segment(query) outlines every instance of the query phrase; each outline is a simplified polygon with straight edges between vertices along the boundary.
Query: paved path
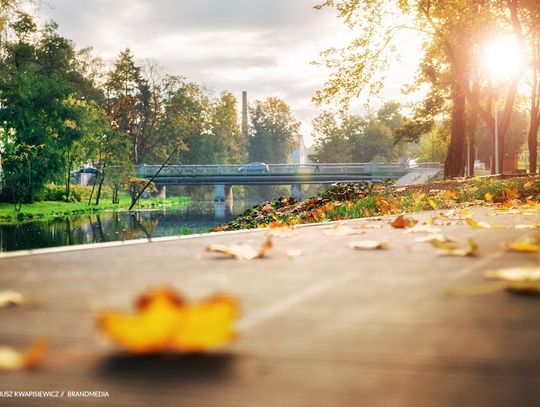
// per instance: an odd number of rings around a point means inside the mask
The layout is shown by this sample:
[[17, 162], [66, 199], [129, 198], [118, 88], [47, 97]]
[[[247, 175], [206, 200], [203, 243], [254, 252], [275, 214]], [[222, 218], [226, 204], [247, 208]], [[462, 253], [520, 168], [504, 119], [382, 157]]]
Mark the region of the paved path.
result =
[[[466, 224], [444, 226], [444, 232], [459, 238], [472, 237], [481, 245], [476, 258], [439, 257], [429, 244], [415, 242], [416, 235], [407, 235], [383, 222], [385, 228], [368, 230], [364, 236], [329, 237], [322, 233], [329, 225], [302, 227], [294, 238], [275, 238], [276, 248], [268, 258], [251, 261], [219, 259], [203, 250], [209, 243], [261, 243], [265, 231], [223, 234], [158, 242], [0, 258], [0, 289], [18, 290], [34, 303], [23, 307], [0, 310], [0, 344], [22, 346], [37, 336], [47, 336], [53, 346], [41, 371], [0, 373], [0, 390], [108, 390], [110, 399], [0, 399], [0, 405], [51, 406], [73, 405], [302, 407], [325, 406], [536, 406], [540, 397], [540, 299], [500, 293], [474, 297], [449, 298], [445, 293], [446, 288], [481, 283], [485, 269], [537, 262], [537, 255], [504, 252], [499, 245], [536, 232], [512, 229], [473, 230]], [[219, 290], [236, 295], [242, 303], [241, 337], [235, 344], [206, 356], [129, 358], [100, 337], [94, 326], [95, 311], [105, 308], [129, 309], [132, 298], [142, 291], [165, 282], [193, 298], [200, 298]], [[486, 208], [476, 208], [476, 219], [506, 225], [540, 222], [540, 214], [486, 217]], [[390, 243], [387, 251], [362, 252], [350, 250], [346, 243], [364, 238], [383, 239]], [[301, 249], [304, 255], [291, 259], [282, 253], [288, 249]], [[414, 218], [427, 221], [434, 213], [414, 214]], [[356, 221], [349, 224], [370, 223], [374, 221]]]

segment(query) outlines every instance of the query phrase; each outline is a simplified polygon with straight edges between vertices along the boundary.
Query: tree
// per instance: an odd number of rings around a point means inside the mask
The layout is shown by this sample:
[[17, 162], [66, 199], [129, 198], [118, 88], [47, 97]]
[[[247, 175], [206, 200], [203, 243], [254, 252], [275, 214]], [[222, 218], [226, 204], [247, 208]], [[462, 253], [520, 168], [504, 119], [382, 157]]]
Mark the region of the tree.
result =
[[115, 130], [127, 135], [131, 143], [132, 150], [131, 159], [134, 164], [140, 164], [140, 116], [141, 102], [140, 97], [143, 86], [140, 67], [136, 66], [133, 55], [130, 49], [126, 49], [120, 53], [114, 64], [114, 68], [109, 73], [106, 85], [107, 99], [107, 112]]
[[207, 140], [209, 116], [209, 100], [199, 85], [188, 82], [183, 78], [176, 76], [167, 76], [164, 81], [163, 88], [163, 110], [162, 117], [159, 123], [157, 132], [160, 142], [154, 150], [154, 156], [157, 161], [162, 162], [174, 151], [178, 151], [171, 161], [187, 164], [198, 164], [206, 162], [208, 157]]
[[[16, 37], [14, 41], [4, 45], [6, 56], [2, 62], [3, 68], [0, 72], [0, 108], [1, 138], [3, 166], [3, 188], [2, 193], [5, 198], [18, 204], [32, 200], [46, 182], [55, 180], [60, 177], [66, 164], [66, 151], [70, 149], [74, 142], [82, 136], [82, 123], [84, 112], [79, 101], [73, 96], [76, 92], [73, 84], [70, 80], [72, 55], [70, 42], [58, 36], [54, 25], [49, 25], [40, 34], [30, 15], [18, 12], [18, 19], [10, 24]], [[32, 36], [38, 36], [38, 41], [33, 44], [30, 40]]]
[[448, 120], [434, 126], [431, 130], [422, 136], [419, 141], [419, 147], [418, 158], [424, 162], [442, 162], [446, 159], [450, 134], [450, 121]]
[[294, 142], [294, 136], [299, 133], [300, 124], [292, 115], [290, 108], [284, 101], [274, 97], [270, 97], [263, 101], [256, 101], [255, 106], [250, 109], [250, 115], [251, 123], [248, 143], [249, 159], [252, 161], [258, 161], [270, 163], [286, 163]]
[[[447, 89], [445, 97], [451, 100], [450, 115], [452, 119], [450, 146], [445, 164], [445, 176], [450, 177], [463, 175], [465, 153], [464, 149], [467, 124], [467, 103], [472, 118], [480, 117], [494, 133], [495, 121], [491, 110], [493, 95], [491, 84], [479, 75], [477, 67], [478, 56], [484, 33], [512, 29], [520, 39], [520, 28], [516, 21], [518, 10], [518, 0], [496, 2], [451, 0], [442, 2], [423, 0], [410, 1], [406, 0], [385, 1], [379, 0], [327, 0], [317, 8], [328, 6], [337, 8], [339, 15], [349, 27], [356, 29], [362, 34], [347, 47], [340, 50], [331, 49], [323, 53], [324, 62], [333, 72], [324, 89], [315, 95], [315, 100], [320, 103], [333, 99], [339, 99], [345, 107], [355, 95], [368, 88], [371, 94], [379, 91], [383, 84], [384, 72], [388, 66], [392, 52], [391, 41], [400, 29], [413, 29], [425, 34], [424, 53], [421, 72], [432, 86]], [[504, 138], [510, 122], [516, 96], [518, 77], [512, 79], [505, 89], [505, 101], [499, 129], [501, 143], [500, 154], [504, 152]], [[409, 130], [416, 130], [423, 126], [409, 125]], [[412, 24], [403, 21], [402, 16], [412, 20]], [[506, 17], [511, 23], [505, 23], [501, 17]]]
[[236, 98], [230, 92], [223, 92], [219, 98], [212, 103], [211, 110], [210, 129], [213, 151], [211, 162], [217, 164], [236, 164], [244, 162], [247, 157], [247, 141], [242, 134], [238, 121], [237, 102]]
[[370, 119], [367, 125], [361, 127], [361, 131], [353, 133], [350, 138], [351, 142], [352, 158], [352, 162], [363, 162], [380, 161], [387, 162], [392, 161], [395, 157], [395, 152], [393, 146], [393, 140], [391, 130], [378, 120]]
[[330, 163], [347, 163], [352, 161], [351, 149], [349, 137], [345, 130], [338, 122], [338, 120], [334, 114], [328, 111], [323, 112], [313, 120], [313, 125], [315, 141], [315, 154], [311, 155], [310, 159], [315, 162]]

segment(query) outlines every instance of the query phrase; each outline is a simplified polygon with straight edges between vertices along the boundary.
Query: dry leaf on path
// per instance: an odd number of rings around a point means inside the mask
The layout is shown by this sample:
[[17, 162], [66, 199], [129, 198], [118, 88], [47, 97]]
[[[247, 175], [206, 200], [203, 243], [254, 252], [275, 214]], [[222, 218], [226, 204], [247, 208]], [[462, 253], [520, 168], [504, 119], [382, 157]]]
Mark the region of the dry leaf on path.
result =
[[20, 305], [24, 303], [24, 298], [20, 293], [13, 291], [1, 291], [0, 294], [0, 308], [3, 308], [13, 306]]
[[473, 239], [468, 239], [468, 246], [464, 248], [458, 246], [457, 244], [435, 240], [429, 241], [433, 246], [438, 249], [439, 254], [449, 256], [459, 256], [457, 257], [473, 256], [477, 253], [478, 249], [478, 245]]
[[413, 227], [409, 228], [404, 232], [405, 234], [418, 233], [425, 233], [434, 234], [439, 233], [442, 231], [441, 229], [428, 224], [424, 225], [417, 225]]
[[526, 239], [508, 244], [505, 245], [506, 249], [510, 251], [526, 253], [536, 252], [540, 251], [539, 238], [526, 238]]
[[241, 260], [251, 260], [264, 257], [269, 250], [272, 249], [273, 245], [272, 241], [269, 237], [262, 245], [258, 250], [252, 246], [247, 244], [227, 246], [221, 245], [209, 245], [206, 249], [207, 252], [219, 253], [227, 257], [233, 258]]
[[471, 217], [474, 214], [469, 209], [465, 208], [458, 211], [457, 211], [453, 209], [446, 212], [440, 213], [435, 217], [435, 219], [439, 219], [460, 220], [464, 220]]
[[44, 358], [48, 348], [48, 342], [44, 339], [37, 339], [24, 351], [20, 352], [10, 347], [0, 347], [0, 370], [13, 370], [32, 369], [38, 367]]
[[393, 221], [390, 224], [392, 227], [400, 229], [408, 228], [412, 227], [417, 224], [417, 222], [414, 218], [407, 217], [404, 215], [400, 215]]
[[455, 242], [457, 241], [453, 238], [443, 234], [437, 233], [433, 233], [435, 234], [431, 234], [424, 236], [415, 239], [416, 242], [424, 243], [428, 243], [434, 240], [445, 243], [446, 242]]
[[504, 288], [512, 292], [520, 294], [534, 294], [536, 295], [540, 294], [540, 267], [528, 266], [530, 267], [517, 267], [487, 271], [485, 274], [486, 278], [498, 279], [504, 282]]
[[488, 223], [484, 222], [479, 222], [475, 220], [472, 218], [467, 218], [466, 221], [473, 229], [491, 229], [494, 227]]
[[363, 234], [365, 233], [365, 231], [361, 229], [357, 228], [352, 228], [346, 225], [338, 224], [333, 227], [324, 231], [324, 234], [328, 236], [345, 236]]
[[172, 290], [160, 289], [138, 297], [135, 302], [136, 314], [132, 315], [115, 312], [103, 312], [98, 315], [97, 321], [99, 329], [112, 340], [118, 343], [131, 352], [139, 354], [147, 354], [171, 351], [184, 352], [198, 352], [221, 346], [235, 339], [235, 321], [239, 313], [239, 307], [235, 298], [225, 295], [215, 295], [198, 303], [188, 303]]
[[515, 267], [502, 269], [492, 270], [485, 272], [484, 274], [486, 278], [498, 279], [506, 281], [522, 282], [525, 281], [540, 281], [540, 267], [529, 266], [531, 267]]
[[388, 245], [387, 243], [382, 241], [368, 240], [363, 240], [361, 241], [357, 241], [349, 243], [349, 247], [356, 250], [384, 250], [388, 249]]

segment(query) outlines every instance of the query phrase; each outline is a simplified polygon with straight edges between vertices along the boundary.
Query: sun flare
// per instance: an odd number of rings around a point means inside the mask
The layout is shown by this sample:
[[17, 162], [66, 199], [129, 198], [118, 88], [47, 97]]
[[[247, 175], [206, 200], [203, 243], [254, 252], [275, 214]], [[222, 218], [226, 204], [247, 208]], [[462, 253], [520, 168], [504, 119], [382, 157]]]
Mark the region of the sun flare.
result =
[[506, 80], [518, 74], [522, 69], [524, 65], [524, 57], [523, 50], [518, 41], [512, 37], [501, 37], [491, 41], [485, 45], [483, 55], [483, 65], [492, 80], [497, 82]]

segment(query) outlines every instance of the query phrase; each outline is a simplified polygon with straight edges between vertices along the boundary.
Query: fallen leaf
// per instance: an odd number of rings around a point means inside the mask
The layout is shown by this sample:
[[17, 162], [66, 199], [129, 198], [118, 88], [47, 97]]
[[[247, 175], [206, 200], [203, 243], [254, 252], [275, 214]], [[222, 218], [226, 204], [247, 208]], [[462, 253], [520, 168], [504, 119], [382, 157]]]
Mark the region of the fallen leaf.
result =
[[488, 223], [484, 222], [480, 222], [476, 221], [472, 218], [467, 218], [466, 221], [473, 229], [490, 229], [493, 227]]
[[506, 187], [503, 194], [505, 201], [512, 201], [520, 197], [519, 189], [516, 187], [511, 189]]
[[429, 198], [428, 200], [428, 204], [429, 204], [431, 208], [435, 210], [438, 209], [439, 206], [433, 199]]
[[485, 193], [484, 198], [485, 196], [485, 201], [488, 202], [493, 202], [493, 200], [494, 196], [490, 193]]
[[473, 239], [468, 239], [468, 246], [464, 248], [460, 247], [454, 243], [444, 242], [437, 240], [431, 240], [430, 242], [434, 247], [438, 249], [439, 254], [449, 256], [462, 256], [460, 257], [469, 256], [473, 256], [477, 253], [478, 249], [478, 245]]
[[25, 302], [24, 301], [24, 297], [19, 293], [14, 291], [1, 291], [0, 294], [0, 308], [3, 308], [13, 306], [20, 305]]
[[459, 211], [453, 210], [452, 210], [442, 213], [441, 213], [435, 217], [437, 218], [447, 219], [454, 220], [464, 220], [471, 217], [474, 214], [469, 210], [465, 208]]
[[349, 247], [356, 250], [384, 250], [388, 249], [388, 247], [387, 243], [382, 241], [368, 240], [363, 240], [361, 241], [357, 241], [349, 243]]
[[269, 237], [262, 245], [258, 250], [252, 246], [247, 244], [227, 246], [221, 245], [209, 245], [206, 249], [207, 252], [212, 252], [221, 254], [225, 256], [241, 260], [250, 260], [264, 257], [269, 250], [272, 249], [273, 245], [272, 241]]
[[24, 351], [20, 352], [10, 347], [0, 347], [0, 370], [13, 370], [32, 369], [39, 366], [44, 358], [48, 348], [48, 342], [44, 339], [37, 339]]
[[506, 245], [505, 246], [508, 250], [518, 252], [540, 252], [540, 247], [538, 238], [526, 238], [526, 239], [519, 241], [514, 242]]
[[524, 281], [540, 281], [540, 267], [528, 266], [526, 267], [515, 267], [486, 271], [484, 274], [486, 278], [497, 279], [507, 281], [521, 282]]
[[431, 234], [417, 238], [415, 241], [422, 243], [426, 242], [430, 242], [434, 240], [436, 240], [444, 243], [445, 242], [453, 242], [457, 241], [453, 238], [439, 233], [433, 233], [435, 234]]
[[331, 228], [324, 231], [324, 234], [328, 236], [343, 236], [356, 235], [365, 233], [366, 232], [361, 229], [357, 228], [352, 228], [346, 225], [337, 224], [337, 225]]
[[441, 229], [428, 224], [424, 225], [417, 225], [413, 227], [409, 228], [405, 231], [405, 234], [418, 233], [426, 233], [433, 234], [440, 233]]
[[136, 314], [132, 315], [115, 312], [103, 312], [98, 315], [97, 322], [99, 329], [107, 336], [131, 352], [138, 354], [150, 354], [170, 351], [185, 352], [198, 352], [221, 346], [230, 342], [235, 338], [235, 321], [239, 313], [239, 307], [235, 298], [225, 295], [215, 295], [201, 302], [189, 304], [183, 298], [173, 291], [168, 289], [159, 289], [140, 296], [135, 301]]
[[486, 278], [498, 279], [503, 281], [505, 289], [511, 292], [519, 294], [533, 294], [537, 295], [540, 294], [540, 267], [528, 266], [530, 267], [516, 267], [487, 271], [485, 274]]
[[392, 227], [401, 229], [406, 228], [412, 227], [418, 222], [414, 219], [409, 217], [407, 217], [404, 215], [399, 215], [395, 220], [390, 223]]
[[453, 190], [447, 190], [443, 195], [443, 199], [446, 200], [450, 201], [451, 200], [455, 200], [458, 194], [458, 192]]
[[261, 209], [262, 212], [269, 212], [273, 210], [273, 209], [272, 205], [268, 203], [269, 204], [265, 204]]

